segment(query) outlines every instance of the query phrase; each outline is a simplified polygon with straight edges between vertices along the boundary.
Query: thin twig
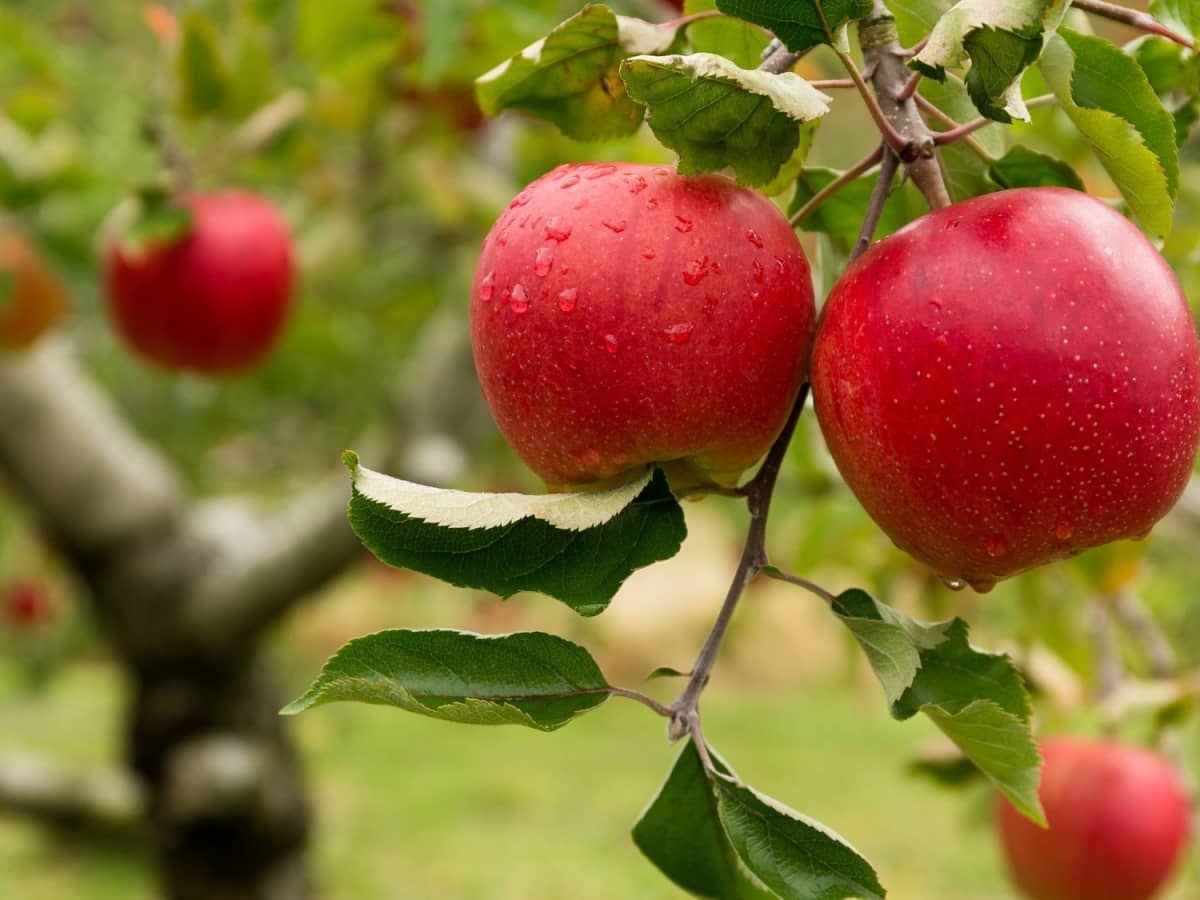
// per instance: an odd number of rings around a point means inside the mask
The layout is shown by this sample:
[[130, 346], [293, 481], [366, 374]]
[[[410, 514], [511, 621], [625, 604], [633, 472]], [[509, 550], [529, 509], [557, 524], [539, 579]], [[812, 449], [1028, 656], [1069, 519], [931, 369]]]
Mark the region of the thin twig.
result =
[[1129, 25], [1144, 32], [1166, 38], [1189, 49], [1195, 49], [1195, 41], [1168, 28], [1146, 13], [1101, 0], [1073, 0], [1073, 5], [1078, 9], [1095, 14], [1108, 19]]
[[846, 78], [844, 79], [832, 79], [814, 80], [808, 82], [810, 86], [820, 89], [854, 89], [856, 85], [852, 78]]
[[862, 74], [853, 60], [848, 54], [838, 51], [837, 55], [848, 72], [860, 94], [872, 118], [884, 139], [897, 155], [903, 157], [908, 155], [907, 148], [911, 142], [905, 139], [888, 119], [884, 113], [875, 95], [867, 84]]
[[658, 27], [667, 28], [674, 28], [679, 29], [698, 21], [711, 18], [723, 16], [724, 14], [716, 9], [711, 9], [684, 16], [663, 23]]
[[854, 262], [868, 249], [874, 237], [883, 209], [891, 190], [892, 183], [899, 165], [899, 158], [885, 145], [881, 145], [882, 153], [881, 167], [868, 206], [867, 212], [858, 236], [849, 258], [849, 262]]
[[[947, 114], [930, 101], [916, 93], [913, 98], [923, 113], [928, 115], [950, 128], [957, 128], [960, 124], [952, 117]], [[972, 136], [964, 135], [961, 139], [964, 144], [984, 162], [989, 165], [995, 161], [991, 154]]]
[[789, 220], [792, 227], [796, 228], [801, 224], [822, 204], [831, 196], [859, 177], [881, 161], [883, 154], [883, 145], [877, 147], [866, 157], [821, 189], [800, 208]]
[[767, 520], [772, 496], [789, 444], [807, 400], [808, 384], [802, 387], [785, 425], [769, 451], [758, 472], [745, 489], [751, 516], [750, 524], [742, 555], [721, 609], [692, 669], [688, 683], [681, 695], [670, 707], [672, 718], [668, 733], [674, 739], [696, 733], [697, 706], [699, 698], [707, 684], [718, 653], [742, 594], [767, 561], [765, 542]]
[[837, 596], [813, 582], [800, 576], [785, 572], [773, 567], [769, 567], [763, 570], [763, 574], [774, 579], [799, 587], [818, 597], [831, 605], [837, 604]]
[[[988, 125], [997, 124], [996, 120], [985, 117], [980, 117], [963, 124], [958, 124], [946, 131], [937, 133], [934, 138], [936, 145], [943, 146], [952, 143]], [[1043, 95], [1026, 101], [1026, 107], [1033, 108], [1051, 105], [1058, 102], [1054, 95]]]
[[[616, 687], [609, 687], [598, 692], [606, 692], [614, 696], [619, 696], [634, 700], [646, 706], [661, 716], [669, 717], [673, 714], [670, 708], [645, 694], [635, 690]], [[589, 690], [582, 693], [591, 693]]]
[[915, 93], [924, 75], [919, 71], [915, 71], [909, 78], [900, 92], [896, 96], [896, 100], [901, 101], [911, 98]]

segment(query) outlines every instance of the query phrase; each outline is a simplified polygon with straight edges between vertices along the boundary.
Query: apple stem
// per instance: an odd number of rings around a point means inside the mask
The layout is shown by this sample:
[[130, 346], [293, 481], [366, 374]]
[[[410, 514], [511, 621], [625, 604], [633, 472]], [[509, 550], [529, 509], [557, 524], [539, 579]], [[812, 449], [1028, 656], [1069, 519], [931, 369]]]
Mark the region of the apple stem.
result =
[[710, 679], [712, 669], [739, 602], [746, 588], [768, 562], [766, 548], [766, 525], [772, 497], [787, 450], [808, 396], [808, 384], [801, 389], [787, 421], [755, 476], [743, 489], [752, 516], [741, 558], [722, 606], [693, 667], [687, 685], [678, 699], [668, 707], [671, 715], [667, 734], [672, 741], [689, 735], [694, 740], [708, 771], [713, 771], [704, 748], [698, 708], [699, 699]]
[[882, 153], [881, 166], [858, 237], [847, 261], [853, 263], [868, 249], [873, 239], [899, 165], [899, 158], [885, 145], [881, 145]]
[[[939, 146], [947, 145], [959, 140], [988, 125], [997, 124], [996, 120], [984, 117], [980, 117], [963, 124], [956, 123], [946, 131], [935, 134], [935, 143]], [[1026, 106], [1032, 108], [1051, 105], [1057, 103], [1057, 98], [1053, 95], [1043, 95], [1026, 101]], [[951, 123], [955, 121], [947, 117]]]
[[1115, 21], [1123, 23], [1150, 34], [1160, 36], [1195, 51], [1195, 41], [1168, 28], [1146, 13], [1101, 0], [1073, 0], [1072, 5], [1081, 10]]

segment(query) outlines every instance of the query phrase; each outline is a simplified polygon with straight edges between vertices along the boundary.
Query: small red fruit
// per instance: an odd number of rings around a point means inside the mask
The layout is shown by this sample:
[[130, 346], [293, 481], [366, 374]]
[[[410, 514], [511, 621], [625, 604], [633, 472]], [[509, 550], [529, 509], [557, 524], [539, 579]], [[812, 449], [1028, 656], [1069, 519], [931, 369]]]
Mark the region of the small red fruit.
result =
[[31, 345], [58, 321], [66, 305], [62, 286], [27, 240], [14, 233], [0, 233], [0, 349], [24, 349]]
[[513, 201], [486, 238], [474, 279], [471, 309], [475, 361], [484, 394], [503, 434], [527, 464], [553, 487], [621, 481], [650, 463], [665, 463], [675, 486], [732, 482], [768, 449], [787, 417], [802, 381], [815, 314], [808, 263], [787, 221], [769, 200], [720, 176], [682, 177], [667, 168], [630, 164], [593, 164], [562, 166], [528, 186]]
[[190, 197], [185, 203], [193, 218], [189, 232], [178, 241], [131, 251], [114, 244], [108, 254], [107, 281], [111, 317], [130, 345], [151, 361], [163, 367], [216, 375], [233, 373], [251, 366], [266, 354], [278, 338], [289, 310], [293, 275], [291, 239], [286, 225], [271, 204], [247, 191], [232, 190]]
[[1193, 320], [1176, 278], [1158, 252], [1128, 220], [1086, 194], [1054, 187], [997, 192], [933, 212], [875, 245], [843, 274], [823, 310], [813, 351], [812, 380], [816, 410], [827, 444], [844, 478], [868, 512], [895, 543], [953, 583], [966, 581], [982, 592], [1004, 577], [1114, 540], [1144, 536], [1178, 499], [1189, 477], [1200, 437], [1200, 358]]
[[1044, 742], [1040, 796], [1050, 827], [1044, 830], [1021, 816], [1006, 800], [999, 801], [997, 816], [1001, 839], [1015, 883], [1033, 900], [1150, 900], [1166, 882], [1183, 853], [1191, 827], [1188, 795], [1176, 772], [1162, 758], [1146, 750], [1109, 742], [1059, 739]]
[[17, 582], [7, 586], [3, 593], [3, 609], [5, 618], [11, 625], [23, 629], [29, 629], [47, 621], [53, 613], [53, 604], [49, 595], [43, 587], [32, 583]]

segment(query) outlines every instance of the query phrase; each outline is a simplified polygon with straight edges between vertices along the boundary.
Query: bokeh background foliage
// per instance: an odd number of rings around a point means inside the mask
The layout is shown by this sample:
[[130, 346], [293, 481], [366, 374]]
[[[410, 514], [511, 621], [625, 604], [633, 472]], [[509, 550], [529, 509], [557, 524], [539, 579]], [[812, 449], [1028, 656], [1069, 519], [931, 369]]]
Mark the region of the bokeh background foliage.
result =
[[[465, 317], [474, 258], [483, 233], [518, 187], [562, 162], [588, 160], [673, 161], [647, 131], [605, 144], [572, 143], [546, 124], [513, 115], [485, 122], [473, 101], [472, 79], [541, 36], [582, 4], [544, 0], [195, 0], [157, 16], [152, 4], [102, 0], [4, 0], [0, 7], [0, 211], [37, 239], [70, 286], [74, 309], [66, 328], [124, 413], [201, 488], [284, 497], [330, 467], [345, 446], [384, 437], [403, 422], [393, 407], [394, 380], [432, 314], [447, 309]], [[645, 711], [614, 704], [557, 735], [498, 729], [480, 733], [363, 707], [331, 707], [294, 723], [317, 799], [317, 872], [330, 898], [584, 898], [681, 896], [632, 849], [626, 832], [674, 757]], [[954, 791], [917, 776], [910, 763], [938, 746], [932, 725], [892, 722], [857, 650], [829, 616], [784, 587], [756, 586], [739, 617], [706, 705], [707, 734], [747, 779], [845, 833], [875, 863], [892, 896], [992, 900], [1010, 896], [987, 825], [991, 797], [978, 784]], [[1148, 542], [1115, 546], [1005, 583], [985, 598], [952, 593], [888, 544], [845, 490], [806, 416], [784, 472], [770, 539], [775, 560], [833, 587], [859, 585], [920, 616], [969, 618], [976, 643], [1054, 655], [1057, 675], [1041, 687], [1041, 729], [1095, 731], [1100, 716], [1086, 701], [1097, 675], [1089, 601], [1098, 594], [1135, 591], [1159, 617], [1188, 670], [1200, 666], [1199, 491], [1192, 491]], [[277, 201], [296, 233], [302, 277], [296, 311], [282, 346], [259, 371], [234, 382], [211, 382], [150, 371], [118, 344], [104, 317], [97, 263], [108, 221], [131, 193], [160, 179], [167, 156], [179, 150], [198, 186], [249, 185]], [[489, 632], [543, 627], [589, 645], [613, 680], [637, 681], [659, 664], [686, 667], [716, 608], [745, 526], [741, 513], [713, 499], [685, 506], [691, 535], [679, 558], [632, 577], [603, 618], [584, 622], [545, 598], [526, 595], [504, 603], [364, 561], [298, 611], [273, 638], [273, 652], [298, 691], [325, 658], [351, 636], [384, 627], [462, 627]], [[0, 491], [0, 578], [44, 578], [60, 602], [54, 627], [36, 637], [5, 635], [0, 671], [0, 752], [46, 752], [80, 764], [105, 763], [118, 753], [121, 682], [72, 582], [17, 501]], [[15, 820], [0, 820], [0, 881], [29, 899], [151, 897], [152, 885], [143, 861], [124, 847], [61, 839]], [[1031, 124], [981, 133], [999, 151], [1012, 138], [1071, 163], [1093, 194], [1116, 198], [1115, 189], [1062, 111], [1037, 108]], [[1193, 300], [1200, 297], [1200, 167], [1195, 139], [1185, 143], [1175, 228], [1163, 248]], [[859, 104], [842, 100], [824, 121], [808, 165], [843, 168], [878, 141]], [[536, 482], [488, 431], [458, 488], [538, 490]], [[804, 235], [821, 285], [836, 278], [843, 249], [827, 236]], [[1194, 700], [1128, 715], [1121, 728], [1139, 740]], [[894, 3], [905, 39], [916, 39], [934, 3]], [[839, 77], [835, 57], [822, 48], [801, 63], [805, 78]], [[618, 12], [662, 20], [666, 4], [613, 0]], [[1135, 646], [1120, 648], [1133, 677], [1148, 674]], [[1195, 895], [1194, 862], [1171, 897]], [[1136, 36], [1112, 28], [1104, 34], [1122, 42]], [[1044, 92], [1031, 72], [1025, 94]]]

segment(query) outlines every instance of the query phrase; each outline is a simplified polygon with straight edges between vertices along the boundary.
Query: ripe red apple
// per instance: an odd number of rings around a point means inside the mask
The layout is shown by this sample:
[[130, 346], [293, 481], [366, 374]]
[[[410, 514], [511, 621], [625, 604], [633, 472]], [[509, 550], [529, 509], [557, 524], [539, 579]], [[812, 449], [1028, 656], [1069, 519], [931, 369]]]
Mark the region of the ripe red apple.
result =
[[955, 588], [966, 582], [985, 592], [1000, 578], [1122, 538], [1143, 537], [1177, 500], [1190, 475], [1200, 433], [1200, 356], [1188, 304], [1168, 264], [1132, 224], [1109, 207], [1082, 193], [1053, 187], [1002, 191], [935, 211], [878, 243], [843, 274], [822, 312], [813, 352], [812, 383], [817, 415], [831, 453], [849, 486], [872, 517], [898, 546], [929, 565]]
[[27, 629], [43, 624], [49, 620], [53, 613], [53, 603], [48, 593], [43, 586], [30, 582], [14, 582], [5, 587], [2, 594], [3, 600], [0, 604], [5, 620], [13, 626], [22, 629]]
[[151, 361], [163, 367], [216, 375], [233, 373], [251, 366], [266, 354], [278, 338], [289, 310], [293, 275], [291, 239], [286, 225], [272, 205], [257, 195], [239, 189], [192, 196], [185, 202], [193, 217], [190, 229], [181, 239], [134, 250], [114, 244], [108, 252], [107, 281], [111, 317], [130, 345]]
[[665, 463], [675, 486], [732, 482], [765, 452], [783, 425], [803, 378], [815, 313], [808, 263], [787, 221], [768, 199], [721, 176], [682, 177], [668, 168], [629, 164], [564, 165], [528, 186], [513, 201], [486, 237], [474, 279], [471, 310], [475, 361], [483, 391], [502, 432], [518, 453], [551, 487], [596, 485], [626, 479], [649, 463]]
[[1041, 746], [1045, 762], [1039, 791], [1050, 828], [1043, 829], [1024, 818], [1005, 800], [998, 801], [997, 818], [1002, 842], [1015, 883], [1033, 900], [1149, 900], [1164, 885], [1182, 855], [1189, 836], [1191, 811], [1187, 793], [1177, 774], [1164, 759], [1146, 750], [1105, 741], [1054, 739]]
[[25, 239], [14, 232], [0, 233], [0, 349], [22, 349], [31, 345], [57, 322], [63, 313], [66, 303], [62, 286], [43, 261], [34, 247]]

